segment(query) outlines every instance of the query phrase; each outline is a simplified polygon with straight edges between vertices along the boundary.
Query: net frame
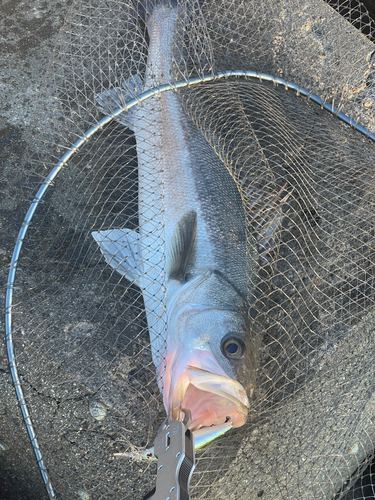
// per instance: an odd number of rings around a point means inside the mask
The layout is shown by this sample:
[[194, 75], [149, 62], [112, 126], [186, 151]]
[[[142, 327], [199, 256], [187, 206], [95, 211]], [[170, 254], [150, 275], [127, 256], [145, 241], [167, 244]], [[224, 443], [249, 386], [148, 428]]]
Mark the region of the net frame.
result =
[[85, 142], [99, 130], [123, 113], [131, 110], [134, 106], [151, 97], [167, 91], [171, 91], [211, 81], [215, 81], [232, 77], [261, 80], [271, 82], [275, 85], [281, 85], [296, 92], [297, 96], [305, 96], [350, 126], [375, 142], [375, 134], [350, 118], [330, 104], [307, 90], [281, 78], [261, 73], [250, 71], [237, 70], [233, 71], [219, 72], [213, 75], [207, 75], [178, 82], [159, 86], [145, 92], [137, 98], [131, 100], [123, 107], [117, 109], [103, 118], [89, 130], [68, 150], [46, 178], [37, 193], [24, 219], [12, 257], [8, 279], [5, 310], [5, 322], [8, 358], [12, 377], [18, 399], [26, 426], [41, 474], [50, 499], [56, 498], [54, 490], [44, 463], [22, 388], [18, 372], [15, 358], [12, 334], [12, 324], [13, 290], [15, 282], [18, 261], [26, 233], [38, 205], [60, 171]]

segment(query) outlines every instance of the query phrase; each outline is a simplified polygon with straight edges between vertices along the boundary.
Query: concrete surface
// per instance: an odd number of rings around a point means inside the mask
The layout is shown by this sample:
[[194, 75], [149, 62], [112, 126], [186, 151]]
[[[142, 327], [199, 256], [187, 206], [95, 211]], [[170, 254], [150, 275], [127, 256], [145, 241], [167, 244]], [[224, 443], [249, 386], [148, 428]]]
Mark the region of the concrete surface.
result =
[[[15, 240], [29, 203], [21, 187], [21, 181], [27, 173], [27, 162], [26, 149], [32, 152], [34, 142], [33, 137], [38, 131], [38, 122], [47, 118], [43, 101], [43, 80], [55, 37], [70, 2], [51, 0], [46, 1], [38, 0], [25, 1], [17, 0], [3, 0], [0, 6], [0, 281], [1, 285], [0, 296], [3, 304], [9, 263]], [[7, 361], [3, 334], [0, 341], [0, 494], [1, 500], [34, 500], [46, 498], [45, 489], [23, 421], [12, 383]], [[0, 320], [1, 329], [5, 328], [3, 314]]]
[[[45, 81], [49, 58], [64, 16], [71, 2], [51, 0], [3, 0], [0, 9], [0, 257], [1, 301], [4, 295], [9, 262], [16, 238], [32, 196], [40, 182], [40, 176], [30, 178], [30, 186], [25, 188], [24, 179], [30, 173], [28, 160], [41, 154], [40, 123], [50, 119], [48, 86]], [[123, 474], [118, 490], [107, 494], [120, 498], [123, 491], [133, 492], [135, 498], [146, 492], [151, 484], [153, 473], [146, 466], [135, 464], [113, 464], [108, 457], [115, 451], [120, 451], [114, 437], [122, 433], [127, 437], [135, 425], [131, 411], [125, 420], [114, 410], [108, 409], [109, 417], [103, 424], [88, 418], [88, 403], [97, 397], [96, 385], [84, 382], [69, 386], [70, 397], [60, 393], [57, 382], [61, 376], [56, 364], [50, 362], [24, 380], [26, 395], [31, 408], [34, 412], [43, 407], [42, 413], [47, 422], [44, 434], [48, 460], [52, 470], [59, 465], [60, 457], [71, 452], [69, 467], [73, 474], [59, 483], [59, 473], [54, 477], [61, 492], [67, 480], [74, 485], [75, 495], [68, 498], [84, 498], [84, 485], [76, 484], [74, 472], [87, 478], [88, 487], [96, 488], [89, 483], [98, 471], [96, 463], [104, 464], [100, 472], [111, 484]], [[46, 498], [45, 490], [22, 419], [12, 384], [7, 361], [3, 338], [0, 342], [0, 499], [5, 500], [33, 500]], [[288, 443], [293, 430], [287, 427], [291, 416], [281, 412], [263, 424], [268, 427], [251, 435], [240, 450], [235, 467], [213, 487], [213, 491], [230, 498], [232, 484], [237, 484], [242, 493], [263, 496], [267, 489], [279, 489], [278, 477], [274, 485], [266, 484], [269, 471], [263, 476], [259, 474], [251, 485], [242, 479], [246, 475], [241, 468], [248, 458], [267, 461], [273, 453], [271, 444], [279, 438], [282, 443], [279, 465], [283, 466], [283, 458], [288, 457]], [[103, 274], [103, 282], [93, 282], [91, 298], [72, 304], [64, 321], [55, 318], [54, 324], [59, 326], [68, 340], [72, 330], [82, 343], [91, 335], [93, 325], [80, 321], [75, 309], [87, 307], [88, 301], [93, 308], [96, 300], [106, 301], [110, 295], [109, 285], [119, 286], [119, 282], [110, 274]], [[311, 411], [306, 414], [306, 423], [297, 416], [299, 436], [294, 436], [301, 448], [310, 442], [306, 437], [318, 402], [312, 392], [301, 401], [310, 405]], [[138, 364], [146, 363], [145, 359], [118, 347], [122, 357], [118, 364], [119, 370], [122, 364], [128, 372], [135, 369]], [[68, 187], [69, 179], [62, 176], [63, 188], [55, 197], [53, 203], [59, 218], [64, 211], [64, 197], [71, 193]], [[74, 280], [66, 270], [66, 286], [60, 288], [66, 304], [69, 300], [69, 287], [74, 286]], [[32, 360], [36, 365], [39, 358], [33, 353], [26, 353], [21, 360], [21, 371], [23, 362]], [[143, 447], [142, 433], [134, 430], [132, 441]], [[46, 388], [42, 380], [46, 372], [56, 383]], [[110, 405], [110, 387], [107, 392], [100, 392], [100, 397]], [[104, 484], [97, 488], [99, 498], [107, 498]], [[43, 300], [38, 311], [41, 316], [49, 298], [41, 295]], [[135, 319], [138, 313], [136, 304], [128, 313]], [[283, 432], [281, 437], [276, 434], [279, 423], [283, 422]], [[110, 354], [104, 352], [96, 359], [100, 361]], [[265, 443], [264, 438], [272, 434], [274, 439]], [[372, 398], [365, 411], [372, 411]], [[142, 394], [133, 405], [142, 404]], [[42, 227], [48, 229], [50, 222], [48, 218]], [[31, 324], [33, 320], [25, 311], [25, 317]], [[25, 284], [32, 278], [25, 273]], [[4, 319], [0, 317], [0, 328], [4, 327]], [[353, 353], [357, 346], [353, 334]], [[314, 471], [307, 461], [306, 470]], [[112, 314], [120, 316], [121, 309]], [[51, 274], [56, 281], [60, 276]], [[43, 425], [42, 418], [37, 424]]]

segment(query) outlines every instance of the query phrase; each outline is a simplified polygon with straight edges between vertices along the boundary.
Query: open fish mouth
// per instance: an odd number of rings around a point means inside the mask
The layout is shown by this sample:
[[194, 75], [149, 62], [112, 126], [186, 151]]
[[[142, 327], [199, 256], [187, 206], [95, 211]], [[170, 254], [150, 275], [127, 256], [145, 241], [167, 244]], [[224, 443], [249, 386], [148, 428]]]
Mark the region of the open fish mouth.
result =
[[229, 419], [233, 423], [233, 427], [241, 427], [246, 421], [250, 404], [246, 392], [240, 383], [226, 376], [188, 365], [185, 370], [180, 376], [176, 385], [172, 391], [171, 404], [170, 411], [172, 419], [182, 420], [181, 415], [185, 408], [189, 409], [191, 416], [191, 421], [188, 426], [192, 431], [203, 427], [222, 424]]

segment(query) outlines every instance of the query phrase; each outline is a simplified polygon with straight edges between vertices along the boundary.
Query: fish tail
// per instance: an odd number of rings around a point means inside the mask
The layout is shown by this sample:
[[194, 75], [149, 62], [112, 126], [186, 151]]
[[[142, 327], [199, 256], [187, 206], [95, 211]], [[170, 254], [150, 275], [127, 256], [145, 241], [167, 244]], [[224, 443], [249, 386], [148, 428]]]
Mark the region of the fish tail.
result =
[[[172, 9], [185, 4], [188, 3], [188, 0], [134, 0], [134, 5], [140, 17], [147, 23], [148, 20], [156, 6], [163, 5]], [[190, 2], [191, 6], [190, 7], [195, 10], [199, 6], [207, 2], [207, 0], [195, 0], [194, 2]]]
[[135, 6], [140, 16], [146, 23], [151, 15], [155, 7], [159, 5], [163, 5], [168, 7], [172, 9], [173, 8], [177, 7], [179, 1], [175, 0], [135, 0]]

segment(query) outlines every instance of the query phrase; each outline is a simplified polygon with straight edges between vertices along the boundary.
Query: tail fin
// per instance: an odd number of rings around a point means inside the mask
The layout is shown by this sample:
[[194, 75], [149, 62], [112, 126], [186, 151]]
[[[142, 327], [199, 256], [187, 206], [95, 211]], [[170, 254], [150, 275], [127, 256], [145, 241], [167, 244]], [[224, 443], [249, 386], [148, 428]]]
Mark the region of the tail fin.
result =
[[157, 5], [164, 5], [174, 9], [178, 4], [177, 0], [135, 0], [134, 4], [136, 9], [143, 20], [144, 20], [146, 24], [148, 19]]

